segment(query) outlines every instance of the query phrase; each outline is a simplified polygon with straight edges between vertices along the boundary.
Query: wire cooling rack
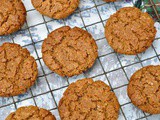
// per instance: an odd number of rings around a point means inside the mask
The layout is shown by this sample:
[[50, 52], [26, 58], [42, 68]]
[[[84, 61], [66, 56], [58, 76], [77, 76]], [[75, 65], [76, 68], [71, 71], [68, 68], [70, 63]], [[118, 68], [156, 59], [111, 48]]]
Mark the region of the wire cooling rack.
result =
[[152, 16], [156, 21], [160, 22], [160, 0], [144, 0], [144, 8], [148, 10], [146, 11], [152, 15]]
[[[104, 36], [104, 27], [106, 22], [110, 15], [114, 13], [119, 9], [126, 6], [133, 6], [134, 2], [129, 0], [125, 1], [119, 1], [112, 3], [106, 3], [101, 0], [80, 0], [80, 4], [78, 9], [68, 18], [63, 20], [54, 20], [47, 17], [43, 16], [36, 11], [31, 4], [30, 0], [23, 0], [27, 10], [27, 20], [25, 24], [21, 30], [9, 36], [0, 37], [0, 45], [5, 42], [12, 42], [17, 43], [24, 47], [28, 49], [35, 58], [38, 65], [39, 72], [38, 79], [35, 85], [26, 93], [22, 95], [17, 96], [8, 98], [0, 98], [0, 120], [4, 120], [9, 113], [14, 111], [18, 108], [22, 106], [33, 105], [44, 108], [49, 110], [56, 116], [57, 120], [61, 120], [60, 119], [57, 108], [58, 107], [58, 103], [63, 93], [68, 86], [70, 84], [78, 79], [86, 78], [90, 77], [96, 80], [101, 80], [108, 84], [115, 93], [118, 98], [120, 105], [121, 105], [119, 119], [117, 120], [160, 120], [160, 115], [151, 115], [143, 112], [134, 106], [130, 101], [127, 95], [127, 85], [132, 74], [137, 70], [143, 67], [151, 64], [154, 65], [160, 64], [160, 24], [156, 21], [155, 25], [157, 29], [157, 33], [156, 38], [152, 46], [146, 51], [136, 56], [128, 56], [115, 53], [110, 47], [107, 42]], [[99, 48], [99, 56], [96, 62], [92, 68], [80, 75], [69, 78], [63, 78], [52, 72], [46, 67], [42, 59], [41, 46], [43, 41], [51, 31], [64, 25], [68, 25], [72, 27], [77, 26], [82, 28], [86, 30], [92, 34], [95, 39], [97, 44]]]

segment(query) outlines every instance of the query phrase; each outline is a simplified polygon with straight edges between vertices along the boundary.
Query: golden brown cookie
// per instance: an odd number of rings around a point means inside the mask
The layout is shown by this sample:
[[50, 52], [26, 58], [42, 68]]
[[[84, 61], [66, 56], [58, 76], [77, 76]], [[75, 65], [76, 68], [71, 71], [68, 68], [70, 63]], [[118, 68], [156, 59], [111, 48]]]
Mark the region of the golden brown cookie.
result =
[[152, 43], [154, 40], [156, 34], [156, 30], [154, 26], [154, 22], [153, 20], [148, 13], [144, 13], [139, 10], [138, 8], [132, 7], [124, 7], [119, 10], [109, 18], [106, 24], [105, 31], [106, 38], [110, 46], [117, 52], [122, 54], [133, 55], [140, 53], [144, 51], [149, 47], [150, 47]]
[[145, 112], [152, 114], [160, 114], [160, 67], [159, 65], [157, 66], [148, 66], [141, 69], [134, 73], [130, 80], [128, 87], [128, 95], [130, 98], [133, 104]]
[[0, 47], [0, 96], [1, 96], [5, 97], [18, 95], [24, 93], [33, 85], [36, 80], [38, 74], [37, 65], [35, 59], [31, 56], [30, 55], [29, 51], [25, 48], [24, 50], [20, 45], [12, 43], [5, 43], [1, 46]]
[[77, 8], [79, 4], [79, 0], [31, 0], [33, 5], [35, 8], [37, 10], [42, 14], [47, 16], [51, 18], [58, 19], [62, 19], [67, 17], [74, 12]]
[[55, 30], [47, 36], [49, 37], [45, 39], [42, 46], [42, 56], [45, 63], [52, 71], [62, 76], [67, 76], [69, 77], [80, 74], [84, 71], [91, 67], [94, 63], [98, 55], [97, 48], [97, 46], [94, 39], [92, 37], [88, 32], [82, 29], [77, 27], [73, 28], [68, 27], [70, 26], [66, 26]]
[[115, 2], [117, 0], [104, 0], [102, 1], [109, 2]]
[[19, 108], [14, 112], [9, 115], [5, 120], [56, 120], [56, 119], [52, 113], [45, 109], [36, 107], [37, 106], [26, 106], [28, 107], [23, 107]]
[[60, 114], [61, 120], [117, 120], [118, 118], [119, 113], [119, 109], [120, 107], [117, 99], [114, 93], [112, 91], [111, 93], [110, 87], [103, 82], [101, 81], [97, 81], [95, 82], [91, 79], [81, 79], [83, 80], [78, 80], [77, 82], [70, 84], [66, 91], [64, 93], [62, 98], [59, 103], [58, 109]]
[[7, 35], [12, 33], [18, 30], [19, 30], [26, 20], [26, 10], [21, 0], [0, 0], [0, 35]]

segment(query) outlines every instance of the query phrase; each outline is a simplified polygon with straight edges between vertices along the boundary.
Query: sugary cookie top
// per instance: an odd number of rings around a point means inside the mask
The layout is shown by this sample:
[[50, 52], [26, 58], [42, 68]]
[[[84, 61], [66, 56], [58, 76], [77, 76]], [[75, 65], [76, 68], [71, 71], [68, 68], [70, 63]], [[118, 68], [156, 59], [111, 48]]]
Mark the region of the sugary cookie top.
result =
[[10, 34], [18, 30], [19, 30], [26, 20], [26, 10], [21, 0], [0, 0], [0, 35], [5, 35]]
[[141, 69], [134, 73], [130, 80], [130, 82], [128, 88], [128, 94], [133, 104], [134, 104], [142, 110], [151, 114], [159, 114], [160, 112], [160, 66], [148, 66]]
[[124, 7], [119, 10], [108, 19], [106, 24], [105, 31], [106, 38], [109, 44], [115, 51], [119, 53], [124, 54], [132, 55], [140, 53], [144, 51], [149, 47], [150, 47], [155, 37], [156, 31], [155, 27], [154, 26], [154, 22], [152, 18], [150, 17], [148, 13], [144, 13], [137, 8], [133, 7]]
[[71, 76], [80, 74], [84, 71], [91, 67], [94, 63], [98, 55], [97, 49], [98, 49], [94, 39], [92, 37], [88, 32], [82, 29], [77, 27], [73, 28], [71, 28], [67, 26], [66, 26], [58, 29], [49, 34], [47, 38], [44, 41], [42, 47], [42, 51], [43, 59], [46, 65], [53, 71], [58, 74], [62, 76], [66, 76], [70, 77]]
[[110, 87], [103, 82], [101, 81], [97, 81], [95, 82], [91, 79], [84, 79], [80, 80], [76, 81], [78, 82], [73, 83], [68, 87], [59, 103], [59, 106], [58, 106], [61, 119], [64, 120], [70, 120], [74, 119], [83, 120], [93, 120], [91, 119], [98, 120], [116, 120], [118, 119], [119, 111], [119, 104], [117, 99], [114, 93], [112, 91], [111, 93]]
[[23, 49], [20, 45], [12, 43], [5, 43], [1, 46], [0, 47], [0, 96], [13, 96], [21, 94], [25, 92], [33, 85], [36, 80], [38, 73], [37, 65], [35, 59], [32, 57], [27, 49]]
[[75, 11], [79, 4], [79, 0], [32, 0], [32, 3], [35, 8], [36, 9], [42, 14], [48, 16], [52, 18], [59, 19], [65, 18]]
[[6, 119], [7, 120], [56, 120], [56, 119], [52, 114], [52, 113], [47, 110], [40, 108], [39, 108], [35, 106], [29, 106], [27, 107], [22, 107], [18, 109], [14, 112], [9, 115]]

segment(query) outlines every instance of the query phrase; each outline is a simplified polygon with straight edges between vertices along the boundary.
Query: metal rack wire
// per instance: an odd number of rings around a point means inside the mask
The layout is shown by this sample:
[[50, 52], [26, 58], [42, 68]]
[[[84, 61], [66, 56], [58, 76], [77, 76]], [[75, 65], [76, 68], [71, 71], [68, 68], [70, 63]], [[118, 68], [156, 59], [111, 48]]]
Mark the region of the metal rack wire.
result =
[[[59, 87], [53, 89], [47, 77], [50, 75], [54, 74], [53, 72], [49, 72], [45, 73], [46, 69], [43, 64], [42, 59], [38, 52], [36, 45], [44, 41], [43, 40], [35, 41], [34, 42], [33, 36], [31, 32], [31, 28], [41, 25], [45, 25], [48, 33], [49, 35], [50, 31], [48, 25], [49, 22], [54, 21], [53, 19], [49, 20], [46, 20], [44, 16], [42, 16], [43, 20], [43, 22], [35, 25], [29, 26], [28, 24], [28, 20], [26, 23], [26, 27], [22, 29], [28, 31], [30, 39], [31, 39], [31, 43], [22, 46], [25, 47], [32, 45], [37, 56], [36, 61], [39, 63], [41, 71], [42, 71], [42, 75], [39, 75], [38, 78], [44, 78], [44, 82], [45, 81], [48, 88], [46, 91], [39, 94], [34, 94], [32, 88], [29, 90], [30, 94], [30, 96], [29, 97], [25, 97], [22, 99], [20, 99], [16, 100], [15, 97], [9, 98], [12, 99], [12, 102], [5, 104], [0, 104], [0, 111], [3, 111], [4, 108], [8, 106], [13, 105], [15, 108], [16, 109], [18, 108], [17, 104], [24, 101], [28, 101], [28, 100], [32, 99], [34, 105], [39, 106], [43, 106], [43, 101], [41, 105], [37, 104], [37, 97], [44, 96], [42, 95], [50, 94], [51, 98], [55, 105], [48, 110], [53, 111], [57, 111], [58, 107], [57, 96], [53, 93], [65, 90], [71, 82], [70, 83], [70, 78], [62, 78], [66, 80], [66, 84]], [[151, 59], [156, 58], [160, 61], [160, 55], [156, 50], [154, 46], [152, 44], [152, 47], [151, 47], [155, 54], [155, 55], [150, 57], [143, 60], [142, 60], [138, 54], [136, 57], [138, 59], [136, 62], [125, 65], [123, 65], [119, 54], [118, 54], [113, 51], [110, 52], [99, 56], [97, 60], [98, 63], [102, 70], [102, 73], [97, 74], [91, 77], [94, 79], [98, 78], [96, 77], [104, 76], [104, 77], [109, 85], [110, 85], [112, 91], [120, 90], [122, 88], [126, 87], [128, 83], [126, 83], [117, 87], [114, 87], [109, 79], [108, 74], [112, 73], [119, 70], [123, 70], [122, 71], [127, 80], [128, 81], [129, 81], [129, 77], [127, 71], [126, 73], [126, 68], [138, 64], [142, 67], [144, 66], [143, 63], [144, 62]], [[73, 14], [79, 14], [80, 19], [81, 18], [83, 25], [82, 29], [89, 30], [87, 29], [88, 27], [101, 23], [105, 28], [105, 23], [107, 19], [103, 20], [99, 10], [98, 7], [107, 5], [108, 3], [102, 2], [104, 3], [98, 4], [95, 2], [98, 0], [89, 0], [87, 1], [92, 1], [93, 5], [93, 6], [84, 9], [80, 9], [80, 8]], [[106, 71], [102, 61], [101, 59], [104, 57], [108, 56], [113, 54], [119, 64], [119, 68], [116, 68], [112, 70]], [[89, 10], [92, 10], [90, 9], [95, 9], [100, 19], [101, 20], [92, 24], [86, 25], [85, 22], [82, 12]], [[133, 119], [127, 116], [123, 108], [128, 105], [131, 105], [131, 102], [129, 101], [121, 105], [121, 117], [119, 120], [142, 120], [147, 120], [151, 115], [146, 114], [142, 112], [141, 112], [143, 115]], [[157, 15], [157, 11], [155, 5], [154, 5], [152, 0], [150, 0], [152, 6], [155, 11], [156, 16]], [[116, 4], [117, 3], [110, 3], [113, 6], [116, 11], [119, 9]], [[8, 37], [12, 40], [13, 43], [15, 43], [14, 36], [14, 34], [13, 34]], [[88, 76], [85, 71], [82, 75], [82, 78], [88, 77]], [[100, 38], [96, 39], [96, 42], [100, 41], [103, 39], [105, 39], [105, 37]], [[34, 9], [31, 9], [27, 10], [27, 14], [28, 13], [36, 10]], [[133, 6], [133, 1], [130, 1], [128, 5]], [[66, 25], [67, 25], [65, 20], [62, 20], [63, 24]], [[0, 120], [4, 120], [1, 117], [0, 115]], [[119, 1], [121, 3], [125, 1]], [[93, 65], [93, 69], [97, 69], [94, 67]], [[73, 78], [75, 80], [74, 81], [78, 78]], [[159, 20], [159, 15], [157, 17]], [[155, 39], [160, 39], [160, 37], [158, 38]], [[0, 38], [1, 40], [3, 37]], [[3, 103], [3, 101], [0, 101], [1, 102]], [[59, 119], [59, 117], [56, 118]], [[55, 81], [58, 82], [60, 81]], [[1, 112], [0, 114], [1, 116]]]
[[152, 1], [154, 0], [149, 0], [149, 3], [145, 5], [144, 4], [145, 8], [150, 7], [153, 11], [156, 18], [156, 21], [160, 22], [160, 11], [158, 11], [158, 8], [160, 8], [160, 3], [156, 2]]

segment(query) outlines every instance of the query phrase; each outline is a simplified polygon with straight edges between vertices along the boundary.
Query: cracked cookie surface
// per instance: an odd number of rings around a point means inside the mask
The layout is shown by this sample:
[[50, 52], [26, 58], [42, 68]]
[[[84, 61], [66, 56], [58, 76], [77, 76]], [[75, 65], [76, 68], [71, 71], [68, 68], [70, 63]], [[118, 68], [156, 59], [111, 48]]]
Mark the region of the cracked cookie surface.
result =
[[79, 80], [77, 82], [70, 84], [66, 91], [64, 93], [62, 98], [59, 103], [58, 107], [61, 119], [64, 120], [116, 120], [118, 119], [119, 109], [120, 107], [117, 99], [115, 95], [110, 89], [110, 87], [103, 82], [102, 81], [98, 81], [94, 82], [93, 80], [88, 78], [89, 79], [85, 79]]
[[74, 12], [77, 8], [79, 4], [79, 0], [31, 0], [33, 5], [35, 8], [37, 10], [42, 14], [47, 16], [51, 18], [58, 19], [62, 19], [67, 17]]
[[0, 35], [7, 35], [17, 31], [18, 30], [19, 30], [26, 20], [26, 10], [21, 0], [0, 0]]
[[134, 73], [130, 80], [128, 87], [128, 95], [130, 98], [133, 104], [145, 112], [152, 114], [160, 114], [160, 66], [148, 66], [141, 69]]
[[25, 48], [24, 50], [20, 45], [12, 43], [5, 43], [1, 46], [0, 47], [0, 96], [1, 96], [5, 97], [18, 95], [26, 92], [34, 83], [37, 78], [38, 73], [37, 64], [34, 58], [31, 56], [30, 55], [29, 51]]
[[73, 28], [71, 28], [67, 26], [66, 26], [58, 29], [57, 29], [48, 35], [48, 36], [44, 41], [42, 45], [42, 57], [46, 65], [54, 72], [62, 76], [67, 76], [69, 77], [80, 74], [84, 71], [91, 67], [94, 63], [98, 55], [97, 49], [98, 49], [94, 39], [92, 37], [88, 32], [82, 29], [77, 27]]
[[28, 107], [23, 107], [19, 108], [14, 112], [9, 115], [5, 120], [56, 120], [56, 119], [52, 114], [52, 113], [47, 110], [43, 109], [44, 108], [39, 108], [35, 106], [26, 106]]
[[108, 42], [111, 47], [117, 52], [122, 54], [133, 55], [140, 53], [144, 51], [149, 47], [150, 47], [152, 43], [154, 40], [156, 34], [156, 30], [154, 26], [154, 22], [152, 18], [150, 17], [148, 13], [144, 13], [139, 10], [138, 8], [132, 7], [124, 7], [119, 10], [109, 18], [106, 24], [105, 31], [105, 35]]

